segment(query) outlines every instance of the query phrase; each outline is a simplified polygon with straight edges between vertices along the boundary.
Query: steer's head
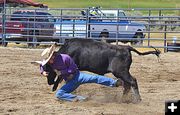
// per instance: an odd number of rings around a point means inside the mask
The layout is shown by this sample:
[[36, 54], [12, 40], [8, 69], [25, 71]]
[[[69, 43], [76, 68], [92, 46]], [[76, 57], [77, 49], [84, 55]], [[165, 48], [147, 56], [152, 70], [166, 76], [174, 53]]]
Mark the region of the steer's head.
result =
[[48, 72], [47, 81], [49, 85], [53, 85], [57, 74], [56, 73], [52, 68], [50, 65], [47, 64], [43, 66], [43, 70], [47, 72]]

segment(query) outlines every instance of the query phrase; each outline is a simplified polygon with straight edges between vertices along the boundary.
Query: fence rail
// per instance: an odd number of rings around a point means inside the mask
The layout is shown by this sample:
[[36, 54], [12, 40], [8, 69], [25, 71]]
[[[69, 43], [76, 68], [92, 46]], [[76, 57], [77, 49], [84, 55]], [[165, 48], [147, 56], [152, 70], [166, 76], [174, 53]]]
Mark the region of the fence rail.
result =
[[[137, 45], [136, 43], [135, 47], [143, 47], [143, 48], [152, 46], [160, 48], [164, 48], [164, 50], [171, 49], [180, 49], [180, 46], [167, 46], [171, 43], [180, 44], [180, 8], [145, 8], [123, 9], [125, 8], [117, 9], [100, 9], [103, 10], [111, 10], [112, 12], [116, 10], [118, 12], [117, 16], [113, 16], [109, 14], [109, 16], [105, 15], [90, 15], [91, 8], [82, 9], [80, 8], [66, 8], [60, 9], [56, 8], [48, 9], [39, 9], [9, 8], [5, 8], [1, 14], [0, 12], [0, 44], [7, 45], [7, 43], [25, 43], [29, 45], [40, 44], [46, 44], [54, 42], [57, 42], [62, 45], [65, 39], [69, 39], [74, 37], [95, 39], [100, 40], [110, 40], [126, 42], [132, 42], [135, 40], [143, 40], [143, 44]], [[102, 34], [107, 33], [107, 31], [104, 32], [100, 29], [95, 29], [101, 26], [113, 26], [114, 30], [108, 30], [108, 33], [108, 37], [100, 36], [94, 35], [98, 33]], [[145, 29], [137, 32], [137, 30], [128, 30], [129, 27], [128, 24], [132, 24], [134, 26], [138, 26], [138, 24], [133, 24], [135, 22], [145, 26]], [[128, 34], [136, 33], [140, 32], [144, 34], [146, 38], [139, 38], [135, 39], [132, 37], [122, 36], [120, 37], [121, 34], [125, 35]], [[30, 14], [32, 15], [26, 14], [28, 12], [34, 12]], [[82, 15], [82, 11], [86, 14], [87, 15]], [[126, 14], [125, 16], [121, 14], [122, 12]], [[24, 13], [17, 13], [20, 11]], [[109, 33], [113, 33], [111, 36]]]

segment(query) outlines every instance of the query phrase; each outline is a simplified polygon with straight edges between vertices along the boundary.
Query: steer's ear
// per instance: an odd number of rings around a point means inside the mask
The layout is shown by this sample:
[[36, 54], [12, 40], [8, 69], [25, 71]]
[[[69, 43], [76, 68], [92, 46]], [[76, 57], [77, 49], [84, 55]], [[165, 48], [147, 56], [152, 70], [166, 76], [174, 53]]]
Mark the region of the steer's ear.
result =
[[36, 65], [40, 65], [44, 62], [40, 61], [34, 61], [30, 63]]

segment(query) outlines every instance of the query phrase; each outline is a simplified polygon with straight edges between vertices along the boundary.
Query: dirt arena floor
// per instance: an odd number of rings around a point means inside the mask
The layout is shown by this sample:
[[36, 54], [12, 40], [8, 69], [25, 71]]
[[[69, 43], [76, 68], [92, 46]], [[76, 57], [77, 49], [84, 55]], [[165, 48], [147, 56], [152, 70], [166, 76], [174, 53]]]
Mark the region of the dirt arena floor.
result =
[[[133, 52], [133, 62], [130, 70], [132, 75], [136, 77], [138, 81], [139, 85], [140, 92], [142, 99], [141, 103], [136, 104], [130, 103], [131, 104], [121, 103], [122, 87], [115, 88], [111, 88], [99, 85], [93, 84], [88, 84], [82, 85], [73, 93], [89, 97], [89, 101], [83, 102], [71, 102], [57, 101], [55, 97], [55, 92], [51, 92], [51, 86], [48, 86], [47, 83], [46, 78], [41, 76], [39, 72], [39, 67], [31, 64], [30, 62], [36, 60], [40, 60], [40, 53], [43, 49], [35, 49], [4, 47], [0, 47], [0, 114], [5, 115], [60, 115], [164, 115], [165, 107], [165, 100], [173, 100], [180, 99], [180, 53], [175, 53], [171, 52], [167, 53], [162, 53], [158, 61], [156, 56], [152, 55], [144, 56], [139, 56]], [[108, 76], [115, 78], [110, 74], [105, 74]]]

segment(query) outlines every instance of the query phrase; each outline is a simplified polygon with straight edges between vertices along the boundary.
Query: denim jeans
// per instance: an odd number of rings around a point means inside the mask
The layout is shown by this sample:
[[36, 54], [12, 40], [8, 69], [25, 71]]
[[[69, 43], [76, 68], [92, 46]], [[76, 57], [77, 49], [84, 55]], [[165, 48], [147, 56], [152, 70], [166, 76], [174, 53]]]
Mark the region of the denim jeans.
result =
[[56, 97], [59, 99], [69, 101], [73, 101], [76, 97], [79, 101], [80, 100], [86, 99], [84, 97], [80, 96], [78, 96], [70, 93], [72, 92], [76, 89], [82, 84], [89, 83], [95, 83], [107, 86], [114, 87], [114, 86], [116, 82], [116, 80], [114, 80], [114, 79], [99, 75], [95, 75], [81, 72], [80, 73], [76, 75], [73, 79], [67, 82], [56, 92]]

